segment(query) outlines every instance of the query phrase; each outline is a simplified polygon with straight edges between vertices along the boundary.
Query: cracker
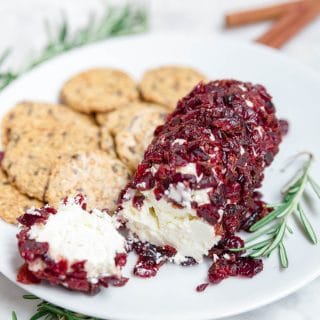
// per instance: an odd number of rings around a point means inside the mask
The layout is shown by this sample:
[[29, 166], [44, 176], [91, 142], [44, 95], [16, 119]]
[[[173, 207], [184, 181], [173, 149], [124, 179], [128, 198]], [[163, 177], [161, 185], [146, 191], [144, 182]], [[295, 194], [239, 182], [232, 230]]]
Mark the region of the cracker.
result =
[[144, 152], [152, 140], [154, 131], [156, 127], [163, 124], [167, 115], [166, 110], [162, 108], [154, 109], [148, 108], [143, 110], [134, 116], [124, 129], [122, 129], [115, 134], [115, 142], [117, 154], [122, 162], [127, 165], [132, 172], [136, 170], [137, 165], [139, 164], [143, 157]]
[[178, 101], [180, 99], [190, 92], [200, 81], [206, 81], [206, 77], [195, 69], [179, 66], [164, 66], [159, 68], [151, 69], [144, 74], [140, 84], [140, 90], [144, 100], [160, 104], [172, 110], [175, 108]]
[[101, 125], [101, 130], [102, 136], [109, 133], [114, 136], [118, 132], [127, 127], [135, 116], [139, 116], [145, 112], [147, 112], [152, 109], [153, 110], [157, 110], [164, 111], [164, 107], [151, 103], [138, 102], [132, 103], [127, 105], [122, 108], [109, 113], [101, 114], [96, 115], [97, 120]]
[[104, 129], [105, 130], [101, 130], [100, 144], [101, 149], [107, 153], [110, 156], [117, 158], [117, 156], [115, 150], [114, 141], [109, 131]]
[[26, 101], [19, 103], [6, 114], [2, 121], [2, 141], [4, 146], [6, 146], [11, 135], [20, 135], [35, 128], [45, 128], [49, 125], [61, 126], [61, 122], [71, 126], [81, 126], [85, 130], [94, 126], [94, 122], [92, 118], [74, 111], [67, 107], [62, 105], [39, 102]]
[[95, 150], [99, 148], [99, 138], [98, 129], [94, 127], [83, 129], [81, 127], [64, 125], [58, 126], [48, 124], [47, 128], [36, 128], [20, 135], [16, 135], [9, 140], [2, 163], [4, 169], [8, 175], [8, 179], [12, 183], [23, 193], [43, 201], [44, 194], [48, 181], [51, 169], [55, 160], [67, 155], [71, 155], [81, 151]]
[[158, 105], [146, 103], [139, 101], [138, 102], [134, 102], [127, 104], [120, 108], [111, 112], [105, 113], [97, 113], [96, 116], [96, 121], [97, 121], [99, 125], [109, 127], [111, 133], [114, 133], [114, 131], [117, 131], [119, 126], [123, 127], [123, 122], [128, 120], [132, 118], [141, 108], [152, 107], [157, 107]]
[[9, 182], [4, 172], [0, 168], [0, 195], [1, 193], [0, 202], [0, 218], [8, 223], [15, 224], [17, 223], [17, 218], [23, 214], [29, 208], [35, 207], [39, 207], [44, 206], [42, 202], [38, 200], [30, 198], [25, 195], [21, 193], [13, 186]]
[[108, 112], [128, 103], [138, 99], [139, 95], [135, 81], [128, 75], [120, 70], [109, 68], [97, 68], [88, 70], [76, 75], [65, 83], [61, 91], [61, 100], [70, 107], [78, 111], [86, 113], [99, 112]]
[[129, 173], [126, 167], [118, 160], [111, 157], [100, 151], [78, 153], [71, 157], [67, 157], [56, 162], [51, 174], [46, 194], [46, 199], [50, 204], [55, 206], [61, 199], [67, 196], [72, 196], [81, 193], [87, 197], [88, 205], [89, 209], [97, 208], [100, 209], [107, 209], [113, 212], [116, 208], [116, 204], [120, 192], [125, 186], [129, 179]]

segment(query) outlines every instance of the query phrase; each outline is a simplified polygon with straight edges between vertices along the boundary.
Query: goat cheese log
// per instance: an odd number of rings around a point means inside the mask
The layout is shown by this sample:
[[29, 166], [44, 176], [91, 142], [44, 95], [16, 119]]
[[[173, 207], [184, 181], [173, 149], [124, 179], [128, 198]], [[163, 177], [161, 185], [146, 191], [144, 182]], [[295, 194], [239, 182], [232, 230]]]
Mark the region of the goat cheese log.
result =
[[121, 286], [129, 280], [121, 275], [121, 268], [125, 265], [127, 255], [125, 238], [115, 229], [117, 225], [107, 213], [94, 209], [90, 212], [86, 210], [87, 204], [82, 194], [75, 197], [64, 199], [56, 209], [47, 205], [40, 209], [31, 209], [18, 219], [21, 225], [21, 230], [17, 236], [20, 255], [26, 263], [20, 268], [17, 278], [18, 281], [26, 284], [31, 283], [38, 283], [46, 279], [52, 286], [60, 285], [69, 289], [93, 294], [98, 292], [101, 286], [106, 287], [110, 285]]
[[232, 80], [222, 80], [198, 85], [185, 97], [178, 102], [176, 110], [168, 116], [166, 122], [155, 130], [154, 139], [145, 152], [143, 161], [139, 165], [133, 178], [121, 195], [119, 201], [118, 218], [129, 230], [133, 246], [140, 257], [135, 269], [135, 274], [144, 277], [154, 276], [159, 266], [168, 260], [184, 265], [202, 262], [204, 256], [210, 255], [210, 249], [228, 239], [238, 238], [233, 235], [241, 229], [245, 229], [268, 212], [256, 190], [261, 184], [265, 167], [269, 165], [278, 151], [278, 147], [287, 128], [286, 122], [277, 119], [271, 97], [263, 86]]

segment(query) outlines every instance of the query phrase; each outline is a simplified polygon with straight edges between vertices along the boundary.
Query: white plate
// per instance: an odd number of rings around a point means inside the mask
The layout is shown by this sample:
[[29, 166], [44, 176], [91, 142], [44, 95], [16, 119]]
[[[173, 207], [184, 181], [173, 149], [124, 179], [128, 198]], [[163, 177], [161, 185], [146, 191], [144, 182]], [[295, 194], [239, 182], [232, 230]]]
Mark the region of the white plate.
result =
[[[114, 66], [126, 70], [138, 79], [145, 69], [166, 63], [185, 64], [199, 68], [213, 79], [230, 77], [264, 84], [273, 96], [279, 115], [290, 120], [290, 132], [281, 147], [281, 151], [272, 166], [267, 172], [263, 190], [267, 201], [276, 201], [279, 197], [280, 189], [291, 172], [280, 173], [280, 169], [291, 155], [303, 150], [311, 150], [319, 160], [313, 167], [316, 176], [320, 181], [320, 142], [317, 134], [319, 126], [320, 112], [319, 100], [320, 86], [320, 78], [310, 70], [269, 49], [260, 46], [226, 42], [225, 40], [211, 37], [148, 35], [142, 36], [120, 38], [73, 51], [44, 64], [15, 82], [0, 95], [0, 118], [16, 102], [22, 99], [33, 99], [55, 102], [58, 98], [58, 92], [64, 81], [77, 72], [86, 68], [96, 66]], [[56, 304], [85, 314], [102, 318], [113, 319], [167, 319], [211, 319], [240, 313], [269, 303], [291, 293], [315, 278], [320, 274], [320, 251], [318, 247], [310, 245], [298, 229], [294, 235], [287, 239], [287, 245], [290, 267], [286, 270], [280, 270], [276, 253], [265, 264], [265, 271], [252, 279], [229, 279], [216, 286], [211, 286], [203, 293], [195, 293], [195, 287], [206, 280], [207, 264], [187, 268], [171, 265], [164, 266], [156, 278], [146, 280], [132, 277], [126, 287], [105, 289], [96, 296], [92, 297], [45, 285], [35, 286], [20, 286], [42, 298]], [[15, 283], [16, 272], [21, 262], [17, 253], [15, 235], [16, 229], [0, 221], [0, 271]], [[320, 207], [314, 202], [310, 218], [320, 236], [320, 226], [319, 221]], [[130, 263], [132, 265], [134, 258], [131, 254]], [[297, 229], [294, 220], [292, 225]]]

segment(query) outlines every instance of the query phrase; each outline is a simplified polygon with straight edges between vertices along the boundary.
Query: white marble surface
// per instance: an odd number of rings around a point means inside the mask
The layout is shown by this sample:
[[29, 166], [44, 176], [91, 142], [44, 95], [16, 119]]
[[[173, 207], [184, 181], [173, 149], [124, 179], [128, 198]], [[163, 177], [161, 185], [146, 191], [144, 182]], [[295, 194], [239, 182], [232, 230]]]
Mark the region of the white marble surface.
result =
[[[0, 51], [9, 45], [15, 49], [13, 54], [8, 63], [18, 66], [23, 62], [23, 58], [33, 50], [41, 48], [45, 40], [45, 33], [43, 27], [43, 19], [47, 18], [53, 21], [53, 25], [58, 22], [61, 17], [61, 11], [66, 12], [73, 29], [85, 22], [89, 10], [100, 12], [101, 0], [57, 0], [53, 1], [47, 0], [0, 0], [0, 19], [1, 23], [0, 34]], [[230, 38], [240, 39], [244, 41], [250, 41], [263, 32], [269, 23], [260, 24], [231, 31], [222, 30], [223, 15], [225, 12], [261, 4], [261, 0], [154, 0], [144, 0], [150, 8], [151, 18], [151, 32], [175, 32], [196, 33], [218, 33]], [[249, 320], [257, 319], [262, 320], [266, 319], [281, 320], [285, 319], [296, 320], [315, 320], [319, 318], [320, 308], [318, 293], [320, 289], [320, 278], [304, 288], [286, 298], [273, 304], [245, 314], [229, 318], [227, 320]], [[301, 33], [297, 38], [282, 49], [283, 53], [296, 58], [320, 72], [320, 18]], [[20, 320], [27, 320], [35, 312], [33, 303], [23, 301], [21, 297], [25, 292], [9, 282], [0, 273], [0, 320], [11, 320], [11, 311], [15, 310]], [[263, 4], [280, 2], [275, 0], [264, 0]], [[121, 0], [112, 0], [113, 4]]]

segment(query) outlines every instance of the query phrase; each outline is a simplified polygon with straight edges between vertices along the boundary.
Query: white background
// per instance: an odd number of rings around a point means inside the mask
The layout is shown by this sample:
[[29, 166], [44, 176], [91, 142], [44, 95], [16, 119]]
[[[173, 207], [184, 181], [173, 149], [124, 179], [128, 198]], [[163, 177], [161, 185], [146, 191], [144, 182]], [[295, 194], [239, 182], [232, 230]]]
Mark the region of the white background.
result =
[[[53, 28], [61, 21], [61, 11], [66, 14], [73, 30], [85, 23], [90, 11], [95, 12], [99, 15], [102, 11], [102, 2], [98, 0], [27, 0], [0, 0], [0, 19], [1, 23], [0, 34], [0, 52], [8, 46], [15, 49], [7, 63], [17, 67], [22, 64], [26, 56], [30, 56], [35, 51], [40, 49], [45, 42], [46, 36], [43, 26], [43, 19], [51, 20]], [[244, 41], [251, 41], [257, 37], [268, 27], [269, 23], [264, 23], [231, 31], [223, 29], [223, 16], [226, 12], [259, 5], [278, 2], [274, 0], [224, 0], [145, 0], [151, 15], [151, 32], [167, 32], [202, 33], [211, 34], [218, 33], [230, 38], [240, 39]], [[255, 311], [227, 319], [236, 320], [266, 319], [314, 320], [319, 318], [320, 310], [319, 298], [320, 286], [320, 278], [300, 291], [278, 302]], [[320, 19], [308, 27], [286, 46], [282, 49], [283, 53], [296, 58], [320, 72]], [[11, 310], [16, 310], [19, 320], [27, 320], [35, 312], [33, 303], [23, 301], [22, 296], [24, 292], [13, 285], [0, 274], [0, 320], [11, 320]], [[124, 2], [113, 0], [112, 3]]]

